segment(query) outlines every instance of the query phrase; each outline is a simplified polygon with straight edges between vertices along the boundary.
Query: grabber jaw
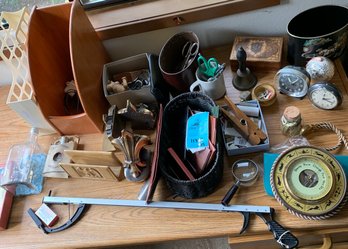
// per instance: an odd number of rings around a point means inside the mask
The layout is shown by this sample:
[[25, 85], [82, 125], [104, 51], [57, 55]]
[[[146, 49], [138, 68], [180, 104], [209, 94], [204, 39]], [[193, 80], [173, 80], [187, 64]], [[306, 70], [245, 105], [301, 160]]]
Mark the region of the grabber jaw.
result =
[[244, 233], [249, 225], [250, 217], [250, 212], [241, 212], [241, 213], [243, 216], [243, 225], [240, 231], [240, 234]]

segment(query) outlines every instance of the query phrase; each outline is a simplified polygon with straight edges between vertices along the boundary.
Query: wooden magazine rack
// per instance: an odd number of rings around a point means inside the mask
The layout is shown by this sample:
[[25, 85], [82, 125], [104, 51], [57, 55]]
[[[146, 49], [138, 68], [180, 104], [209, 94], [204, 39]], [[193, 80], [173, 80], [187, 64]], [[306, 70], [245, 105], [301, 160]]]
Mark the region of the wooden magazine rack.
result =
[[[56, 129], [59, 133], [64, 135], [94, 133], [102, 133], [104, 125], [102, 119], [102, 115], [107, 112], [108, 104], [103, 94], [102, 83], [102, 66], [110, 60], [103, 46], [94, 29], [88, 19], [78, 0], [72, 3], [68, 3], [42, 8], [34, 8], [30, 16], [28, 34], [28, 55], [29, 67], [33, 86], [38, 103], [44, 116]], [[74, 115], [66, 115], [64, 107], [64, 90], [66, 82], [74, 80], [82, 107], [84, 112]]]

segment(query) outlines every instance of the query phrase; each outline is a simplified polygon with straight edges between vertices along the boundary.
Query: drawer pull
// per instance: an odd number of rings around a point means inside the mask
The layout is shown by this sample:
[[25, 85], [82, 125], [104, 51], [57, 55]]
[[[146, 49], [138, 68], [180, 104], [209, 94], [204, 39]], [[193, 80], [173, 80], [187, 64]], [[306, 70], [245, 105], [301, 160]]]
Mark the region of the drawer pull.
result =
[[174, 20], [172, 21], [174, 21], [176, 25], [180, 25], [183, 24], [184, 20], [182, 17], [176, 17], [172, 19]]

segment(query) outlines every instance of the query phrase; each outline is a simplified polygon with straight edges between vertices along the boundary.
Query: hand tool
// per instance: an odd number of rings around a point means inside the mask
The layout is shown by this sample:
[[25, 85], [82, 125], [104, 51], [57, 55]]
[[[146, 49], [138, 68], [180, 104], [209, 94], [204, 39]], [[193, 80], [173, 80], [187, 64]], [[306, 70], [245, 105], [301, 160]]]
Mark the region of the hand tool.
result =
[[[255, 214], [262, 218], [262, 219], [268, 226], [268, 228], [273, 234], [278, 243], [284, 248], [293, 248], [297, 246], [298, 242], [297, 238], [279, 224], [273, 219], [274, 209], [268, 206], [244, 205], [236, 205], [224, 206], [220, 204], [204, 203], [175, 202], [171, 201], [153, 201], [146, 204], [146, 201], [136, 200], [103, 199], [101, 198], [85, 198], [63, 197], [54, 197], [49, 195], [43, 198], [43, 203], [48, 204], [75, 204], [79, 206], [76, 212], [68, 222], [55, 230], [47, 227], [39, 220], [32, 209], [27, 210], [29, 214], [40, 229], [47, 233], [57, 232], [65, 229], [74, 224], [81, 216], [85, 207], [89, 205], [99, 205], [114, 206], [156, 208], [192, 210], [211, 211], [224, 212], [239, 212], [243, 215], [244, 219], [243, 225], [240, 233], [243, 233], [248, 227], [250, 219], [250, 214]], [[270, 215], [268, 219], [266, 219], [266, 214]]]
[[225, 206], [227, 206], [230, 201], [239, 188], [240, 185], [251, 186], [257, 179], [259, 169], [257, 165], [254, 161], [247, 159], [240, 159], [235, 162], [232, 166], [232, 173], [236, 181], [235, 183], [226, 194], [224, 198], [222, 199], [221, 204]]
[[189, 66], [196, 56], [198, 52], [198, 44], [195, 42], [191, 42], [189, 41], [185, 43], [182, 49], [182, 55], [184, 58], [181, 69], [182, 70]]
[[253, 145], [257, 145], [261, 143], [267, 139], [267, 135], [244, 113], [243, 113], [226, 95], [224, 99], [230, 110], [234, 114], [233, 116], [230, 112], [225, 109], [221, 107], [220, 108], [223, 114], [227, 119], [233, 123], [234, 127], [245, 139], [249, 141], [249, 143]]
[[214, 58], [209, 58], [208, 60], [200, 54], [199, 55], [197, 59], [197, 60], [200, 72], [202, 73], [209, 78], [212, 77], [214, 77], [216, 73], [219, 68], [219, 64], [217, 60]]

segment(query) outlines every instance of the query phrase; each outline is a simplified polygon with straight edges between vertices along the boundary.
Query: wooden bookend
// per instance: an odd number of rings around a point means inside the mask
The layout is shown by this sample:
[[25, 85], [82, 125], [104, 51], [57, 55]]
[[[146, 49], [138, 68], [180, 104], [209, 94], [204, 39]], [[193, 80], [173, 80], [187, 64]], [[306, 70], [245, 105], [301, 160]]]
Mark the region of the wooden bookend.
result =
[[68, 173], [70, 177], [81, 178], [85, 178], [99, 180], [114, 180], [121, 181], [124, 177], [124, 170], [121, 160], [122, 162], [124, 158], [123, 153], [119, 152], [88, 151], [70, 150], [65, 150], [64, 153], [71, 159], [72, 163], [60, 163], [60, 166]]

